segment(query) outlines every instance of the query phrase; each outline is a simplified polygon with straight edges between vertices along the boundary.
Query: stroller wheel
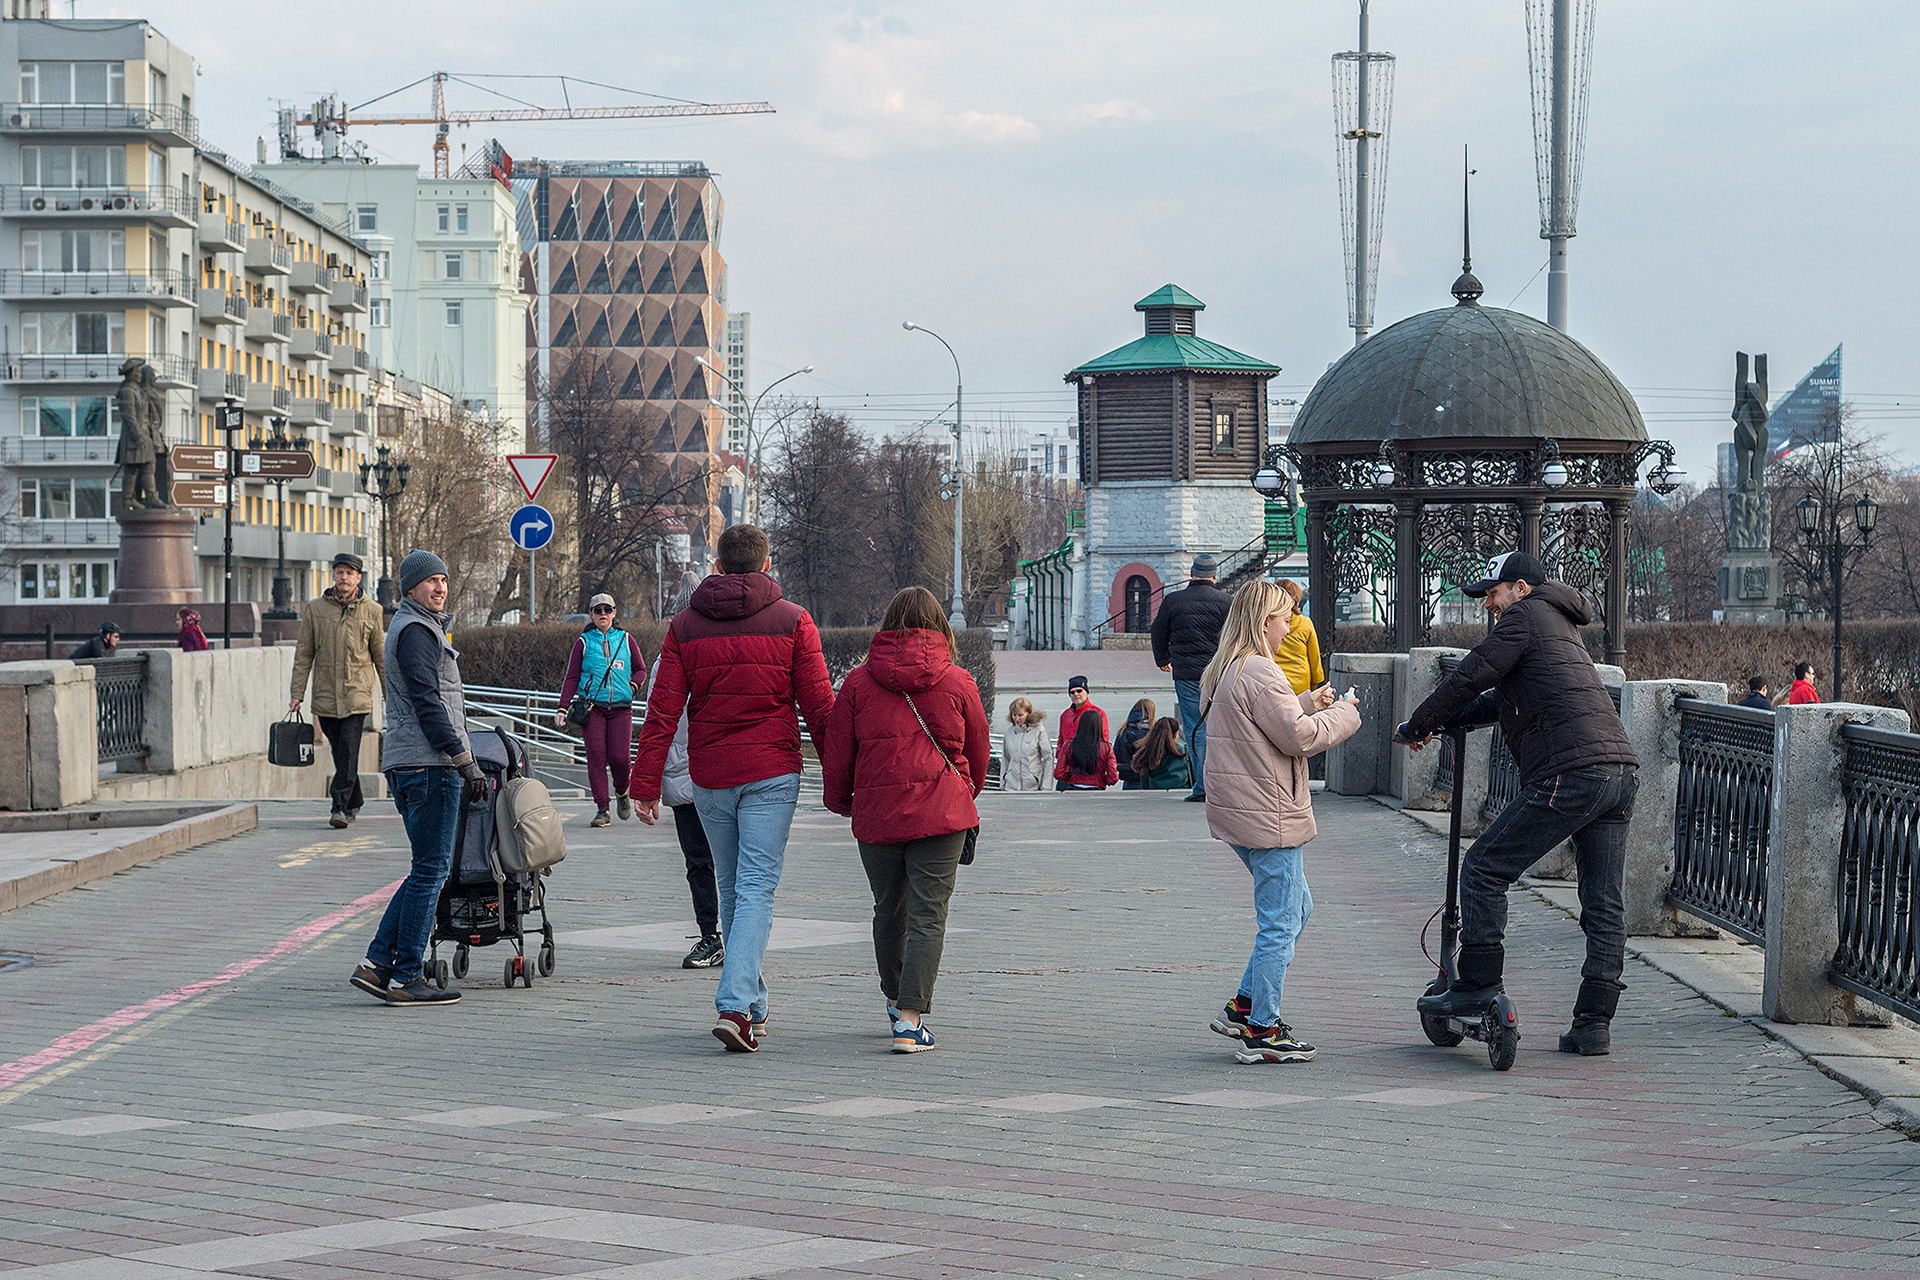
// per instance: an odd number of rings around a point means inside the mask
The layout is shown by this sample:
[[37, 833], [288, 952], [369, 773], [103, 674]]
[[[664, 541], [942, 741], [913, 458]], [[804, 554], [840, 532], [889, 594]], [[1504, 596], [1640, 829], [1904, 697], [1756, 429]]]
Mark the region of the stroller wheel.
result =
[[460, 945], [455, 952], [452, 967], [453, 976], [457, 978], [466, 978], [469, 968], [470, 949], [465, 945]]
[[510, 989], [515, 985], [519, 963], [518, 957], [511, 957], [505, 962], [504, 971], [504, 985]]
[[555, 949], [553, 943], [549, 941], [541, 946], [538, 953], [538, 967], [541, 977], [549, 976], [555, 971]]
[[449, 965], [446, 960], [442, 959], [435, 962], [433, 968], [434, 981], [437, 987], [442, 990], [447, 989], [449, 977]]

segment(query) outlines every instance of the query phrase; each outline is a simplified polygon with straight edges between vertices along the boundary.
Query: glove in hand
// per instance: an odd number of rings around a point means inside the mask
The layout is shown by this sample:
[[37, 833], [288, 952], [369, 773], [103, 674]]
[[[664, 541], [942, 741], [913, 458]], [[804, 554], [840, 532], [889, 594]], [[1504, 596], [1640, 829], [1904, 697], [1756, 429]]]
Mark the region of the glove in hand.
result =
[[484, 773], [478, 764], [470, 760], [458, 767], [458, 771], [465, 784], [462, 799], [464, 805], [473, 805], [485, 801], [489, 793], [489, 786]]

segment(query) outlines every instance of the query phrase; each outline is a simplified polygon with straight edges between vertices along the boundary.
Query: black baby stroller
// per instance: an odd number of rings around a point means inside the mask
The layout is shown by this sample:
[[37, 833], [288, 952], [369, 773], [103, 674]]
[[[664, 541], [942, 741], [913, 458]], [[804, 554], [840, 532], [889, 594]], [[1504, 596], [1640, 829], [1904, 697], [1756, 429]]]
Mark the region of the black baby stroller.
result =
[[[541, 977], [551, 975], [555, 967], [554, 931], [544, 907], [544, 874], [539, 871], [508, 871], [502, 866], [495, 814], [506, 782], [530, 775], [525, 746], [498, 727], [469, 735], [474, 758], [490, 783], [486, 798], [461, 808], [451, 869], [439, 899], [424, 976], [444, 990], [450, 976], [464, 978], [468, 972], [471, 948], [509, 941], [515, 953], [504, 964], [504, 984], [510, 989], [517, 981], [531, 988], [536, 967]], [[529, 914], [539, 916], [537, 963], [524, 956]], [[452, 964], [436, 956], [439, 944], [455, 944]]]

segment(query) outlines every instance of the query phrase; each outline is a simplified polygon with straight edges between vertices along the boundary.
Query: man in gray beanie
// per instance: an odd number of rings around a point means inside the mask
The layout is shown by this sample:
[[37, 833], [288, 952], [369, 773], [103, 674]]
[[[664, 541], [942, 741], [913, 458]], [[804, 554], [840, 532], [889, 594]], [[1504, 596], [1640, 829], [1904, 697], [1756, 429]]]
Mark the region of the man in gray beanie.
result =
[[1215, 652], [1233, 595], [1216, 587], [1217, 559], [1208, 552], [1194, 555], [1187, 584], [1180, 590], [1166, 593], [1151, 625], [1151, 642], [1155, 664], [1172, 675], [1188, 749], [1193, 783], [1188, 801], [1204, 802], [1205, 725], [1200, 713], [1200, 681]]
[[452, 617], [444, 612], [448, 593], [447, 567], [437, 555], [417, 549], [406, 556], [397, 572], [403, 597], [386, 634], [384, 657], [386, 727], [381, 762], [412, 849], [412, 867], [386, 909], [364, 962], [352, 972], [351, 984], [391, 1004], [446, 1004], [460, 999], [458, 991], [437, 989], [423, 978], [423, 960], [442, 886], [449, 872], [461, 808], [485, 798], [488, 785], [472, 754], [466, 732], [458, 655], [448, 635]]

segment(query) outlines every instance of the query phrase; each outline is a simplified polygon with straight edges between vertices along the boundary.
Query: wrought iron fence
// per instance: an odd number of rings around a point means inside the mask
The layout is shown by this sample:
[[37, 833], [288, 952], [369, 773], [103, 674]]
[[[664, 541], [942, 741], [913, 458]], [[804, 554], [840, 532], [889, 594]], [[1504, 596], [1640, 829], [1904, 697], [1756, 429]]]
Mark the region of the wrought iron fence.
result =
[[1769, 822], [1774, 776], [1774, 715], [1770, 712], [1682, 697], [1675, 703], [1680, 714], [1679, 773], [1675, 819], [1675, 867], [1668, 902], [1750, 942], [1764, 943]]
[[144, 742], [147, 654], [139, 653], [128, 656], [78, 660], [94, 669], [98, 715], [97, 726], [97, 757], [100, 764], [111, 763], [122, 772], [140, 766], [149, 754], [149, 746]]
[[1071, 568], [1068, 562], [1072, 549], [1071, 532], [1058, 549], [1034, 560], [1020, 562], [1019, 571], [1028, 581], [1027, 606], [1027, 648], [1043, 650], [1064, 649], [1068, 643], [1067, 633], [1071, 607]]
[[1829, 973], [1834, 983], [1909, 1018], [1920, 1019], [1920, 874], [1920, 736], [1849, 723], [1842, 727], [1846, 812], [1840, 848], [1839, 944]]

